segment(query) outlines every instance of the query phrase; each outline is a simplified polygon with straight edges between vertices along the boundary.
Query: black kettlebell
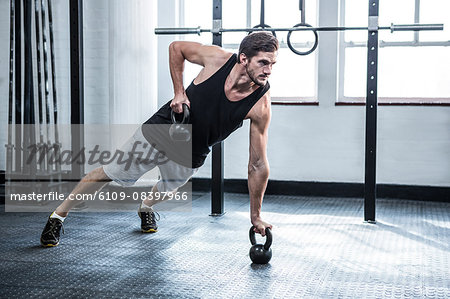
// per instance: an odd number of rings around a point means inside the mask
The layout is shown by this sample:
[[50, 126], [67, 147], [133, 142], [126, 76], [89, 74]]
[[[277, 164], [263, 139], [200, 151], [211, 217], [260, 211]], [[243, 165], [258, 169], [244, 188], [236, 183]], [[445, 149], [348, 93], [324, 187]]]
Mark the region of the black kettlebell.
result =
[[252, 246], [249, 251], [250, 259], [256, 264], [267, 264], [271, 259], [272, 255], [272, 251], [270, 247], [272, 243], [272, 236], [270, 228], [267, 227], [265, 230], [266, 236], [266, 241], [264, 245], [260, 244], [256, 244], [255, 234], [254, 230], [254, 226], [250, 227], [249, 235]]
[[180, 115], [171, 110], [171, 114], [172, 124], [169, 129], [169, 134], [172, 140], [178, 142], [186, 142], [190, 140], [191, 138], [191, 134], [187, 126], [185, 125], [189, 123], [190, 116], [190, 112], [189, 108], [186, 104], [182, 104], [183, 110], [182, 116], [183, 115], [181, 122], [177, 120], [177, 115]]

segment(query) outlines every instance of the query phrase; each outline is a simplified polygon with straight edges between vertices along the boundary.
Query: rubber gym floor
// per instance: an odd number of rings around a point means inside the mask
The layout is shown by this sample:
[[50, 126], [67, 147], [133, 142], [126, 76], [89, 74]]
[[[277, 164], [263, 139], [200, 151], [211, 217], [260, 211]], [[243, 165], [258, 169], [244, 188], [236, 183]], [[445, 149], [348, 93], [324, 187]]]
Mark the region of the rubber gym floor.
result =
[[381, 199], [377, 200], [377, 224], [368, 224], [363, 222], [363, 198], [333, 198], [278, 196], [265, 196], [263, 210], [264, 219], [273, 224], [273, 257], [268, 265], [252, 265], [248, 255], [249, 247], [248, 231], [250, 227], [248, 195], [225, 193], [225, 216], [209, 217], [210, 195], [206, 193], [195, 193], [191, 212], [161, 212], [159, 232], [152, 234], [141, 234], [139, 218], [135, 212], [91, 213], [74, 212], [65, 220], [65, 232], [58, 247], [42, 248], [39, 244], [40, 234], [49, 213], [5, 213], [2, 205], [1, 217], [0, 296], [4, 298], [42, 297], [93, 298], [270, 298], [450, 298], [450, 203]]

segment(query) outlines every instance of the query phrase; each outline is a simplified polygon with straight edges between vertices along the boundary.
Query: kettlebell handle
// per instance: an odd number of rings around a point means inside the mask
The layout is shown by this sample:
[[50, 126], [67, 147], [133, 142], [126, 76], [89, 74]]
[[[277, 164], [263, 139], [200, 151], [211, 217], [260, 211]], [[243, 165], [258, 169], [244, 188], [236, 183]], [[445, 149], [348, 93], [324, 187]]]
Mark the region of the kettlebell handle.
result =
[[[264, 245], [264, 249], [267, 250], [269, 249], [272, 244], [272, 235], [271, 231], [269, 227], [266, 227], [265, 231], [266, 235], [266, 241]], [[256, 244], [256, 241], [254, 229], [256, 227], [252, 226], [250, 229], [249, 234], [251, 244], [254, 245]]]
[[182, 104], [183, 110], [183, 118], [181, 122], [178, 122], [176, 119], [176, 114], [172, 109], [171, 111], [171, 115], [172, 123], [175, 124], [185, 124], [189, 123], [190, 113], [189, 106], [188, 108], [187, 104]]

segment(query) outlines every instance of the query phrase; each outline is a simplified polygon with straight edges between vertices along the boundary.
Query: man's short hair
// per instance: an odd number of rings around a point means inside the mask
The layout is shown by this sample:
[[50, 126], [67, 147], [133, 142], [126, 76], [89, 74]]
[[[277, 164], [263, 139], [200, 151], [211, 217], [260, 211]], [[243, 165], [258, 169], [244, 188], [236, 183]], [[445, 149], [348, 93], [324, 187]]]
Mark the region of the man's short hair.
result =
[[240, 45], [238, 56], [238, 63], [240, 63], [240, 54], [243, 53], [249, 58], [256, 56], [260, 52], [276, 52], [279, 48], [279, 44], [277, 39], [271, 32], [267, 31], [258, 31], [250, 34], [245, 37], [242, 41]]

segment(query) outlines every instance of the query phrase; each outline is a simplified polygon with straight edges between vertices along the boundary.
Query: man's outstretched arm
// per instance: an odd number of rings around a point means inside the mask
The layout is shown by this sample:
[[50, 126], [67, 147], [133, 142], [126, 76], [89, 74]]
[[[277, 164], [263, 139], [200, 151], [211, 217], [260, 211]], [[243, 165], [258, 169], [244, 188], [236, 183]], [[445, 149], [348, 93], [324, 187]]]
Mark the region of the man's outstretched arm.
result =
[[266, 189], [269, 176], [269, 166], [267, 154], [268, 131], [271, 115], [270, 102], [270, 98], [267, 93], [254, 108], [255, 108], [250, 117], [251, 121], [250, 128], [250, 148], [248, 170], [248, 185], [250, 197], [250, 215], [252, 224], [256, 227], [256, 232], [264, 236], [266, 227], [272, 228], [272, 225], [263, 221], [261, 217], [261, 210], [263, 198]]

